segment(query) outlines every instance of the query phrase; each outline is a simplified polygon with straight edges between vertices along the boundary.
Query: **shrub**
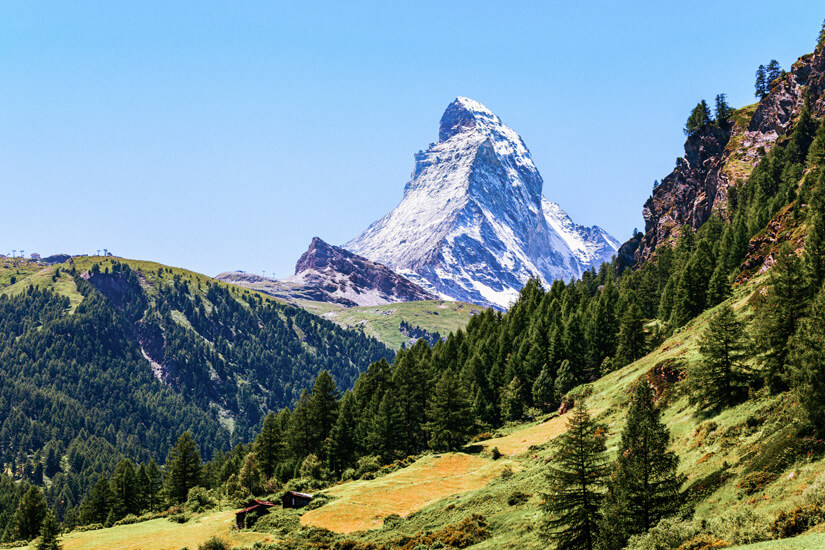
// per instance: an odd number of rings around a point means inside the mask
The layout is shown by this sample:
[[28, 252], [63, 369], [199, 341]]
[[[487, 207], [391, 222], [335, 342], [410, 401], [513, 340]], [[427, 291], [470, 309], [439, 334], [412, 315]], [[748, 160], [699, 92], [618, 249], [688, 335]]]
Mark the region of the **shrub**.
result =
[[357, 459], [355, 477], [365, 478], [363, 476], [369, 473], [373, 473], [381, 469], [379, 457], [375, 456], [365, 456]]
[[678, 550], [710, 550], [727, 547], [731, 545], [727, 541], [718, 539], [711, 535], [703, 534], [689, 540], [689, 541], [682, 543], [678, 548]]
[[698, 525], [693, 521], [688, 521], [673, 517], [663, 519], [646, 533], [632, 536], [629, 540], [625, 550], [671, 550], [679, 547], [699, 534], [700, 530]]
[[414, 550], [418, 547], [423, 546], [431, 549], [448, 547], [461, 549], [481, 542], [490, 537], [488, 521], [482, 514], [473, 514], [469, 517], [466, 517], [458, 523], [450, 525], [430, 534], [419, 534], [411, 538], [406, 537], [391, 547], [403, 550]]
[[394, 513], [384, 518], [383, 522], [383, 526], [389, 529], [393, 529], [399, 526], [403, 522], [403, 518], [399, 515]]
[[352, 479], [356, 476], [356, 472], [354, 468], [347, 468], [343, 473], [341, 477], [342, 481], [347, 481]]
[[742, 481], [738, 486], [745, 494], [750, 495], [759, 491], [764, 487], [774, 481], [778, 476], [778, 474], [771, 472], [754, 472], [745, 476]]
[[530, 495], [520, 491], [515, 491], [509, 495], [507, 502], [508, 505], [512, 506], [516, 506], [522, 504], [528, 500]]
[[330, 502], [334, 498], [326, 494], [321, 493], [315, 494], [310, 502], [305, 508], [306, 511], [313, 510], [321, 507]]
[[772, 538], [769, 526], [770, 522], [768, 518], [758, 513], [746, 506], [738, 506], [728, 510], [717, 517], [712, 518], [706, 522], [706, 527], [705, 531], [720, 539], [726, 540], [733, 544], [739, 545], [748, 544], [769, 540]]
[[230, 550], [229, 544], [222, 539], [214, 536], [208, 540], [204, 543], [198, 547], [198, 550]]
[[789, 513], [782, 511], [777, 517], [771, 525], [770, 530], [773, 535], [778, 538], [785, 538], [794, 536], [803, 532], [817, 524], [825, 521], [825, 512], [821, 507], [809, 504], [801, 506]]
[[297, 511], [290, 509], [276, 509], [260, 517], [254, 524], [252, 528], [254, 531], [274, 534], [279, 535], [285, 535], [296, 530], [300, 529], [300, 516]]
[[96, 530], [103, 529], [104, 527], [102, 523], [94, 523], [81, 526], [77, 526], [73, 531], [78, 532], [82, 532]]
[[501, 453], [497, 447], [493, 447], [491, 451], [491, 457], [493, 460], [497, 460], [501, 457]]
[[185, 512], [173, 514], [168, 517], [169, 521], [177, 523], [185, 523], [192, 519], [192, 515], [191, 512]]
[[198, 513], [215, 507], [217, 504], [215, 500], [205, 488], [201, 487], [195, 487], [189, 490], [187, 501], [185, 504], [185, 508], [193, 512]]
[[113, 526], [128, 525], [132, 524], [137, 523], [144, 520], [134, 514], [128, 514], [128, 515], [114, 523]]

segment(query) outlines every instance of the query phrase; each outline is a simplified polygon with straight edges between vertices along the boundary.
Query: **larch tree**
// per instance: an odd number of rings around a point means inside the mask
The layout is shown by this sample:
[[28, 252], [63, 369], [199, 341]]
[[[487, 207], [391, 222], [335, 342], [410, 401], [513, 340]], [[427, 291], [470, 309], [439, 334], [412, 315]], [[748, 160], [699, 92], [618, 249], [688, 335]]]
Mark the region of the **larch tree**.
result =
[[571, 414], [566, 432], [552, 441], [555, 452], [552, 463], [547, 467], [546, 473], [549, 489], [543, 509], [546, 514], [541, 527], [542, 538], [555, 542], [559, 550], [593, 550], [599, 537], [600, 509], [608, 473], [608, 461], [605, 444], [606, 435], [605, 427], [592, 418], [584, 404], [578, 404]]
[[692, 391], [691, 400], [703, 407], [715, 407], [727, 405], [733, 401], [738, 391], [745, 384], [747, 372], [744, 362], [748, 352], [743, 326], [730, 306], [724, 304], [710, 320], [706, 329], [699, 341], [699, 347], [702, 359], [698, 366], [694, 367], [689, 374]]
[[622, 549], [630, 536], [646, 532], [663, 518], [675, 514], [681, 505], [680, 488], [683, 479], [677, 472], [679, 459], [674, 452], [669, 450], [670, 434], [660, 417], [661, 413], [654, 401], [653, 391], [647, 380], [643, 378], [636, 383], [628, 411], [626, 424], [622, 432], [616, 463], [608, 485], [609, 489], [603, 510], [602, 538], [605, 548]]
[[181, 434], [176, 443], [170, 451], [166, 461], [167, 474], [166, 479], [166, 493], [169, 501], [175, 504], [179, 504], [186, 501], [190, 489], [198, 485], [201, 479], [201, 460], [197, 446], [190, 432], [186, 431]]

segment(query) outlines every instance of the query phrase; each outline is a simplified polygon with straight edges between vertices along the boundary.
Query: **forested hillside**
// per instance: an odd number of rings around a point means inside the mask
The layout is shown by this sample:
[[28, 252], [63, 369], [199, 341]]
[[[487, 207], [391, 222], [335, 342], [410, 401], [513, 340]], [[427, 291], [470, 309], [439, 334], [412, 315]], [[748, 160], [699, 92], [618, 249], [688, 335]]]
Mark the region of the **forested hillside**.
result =
[[[366, 365], [380, 358], [392, 358], [393, 353], [373, 339], [345, 329], [296, 308], [191, 273], [151, 264], [99, 258], [81, 259], [32, 273], [29, 265], [18, 265], [7, 259], [5, 270], [18, 279], [0, 293], [0, 461], [11, 478], [46, 487], [47, 499], [61, 516], [84, 497], [89, 487], [124, 457], [141, 462], [164, 461], [173, 442], [186, 429], [196, 436], [205, 459], [251, 437], [267, 411], [290, 405], [323, 368], [330, 371], [342, 387], [350, 387]], [[11, 510], [4, 508], [0, 516], [8, 519]]]

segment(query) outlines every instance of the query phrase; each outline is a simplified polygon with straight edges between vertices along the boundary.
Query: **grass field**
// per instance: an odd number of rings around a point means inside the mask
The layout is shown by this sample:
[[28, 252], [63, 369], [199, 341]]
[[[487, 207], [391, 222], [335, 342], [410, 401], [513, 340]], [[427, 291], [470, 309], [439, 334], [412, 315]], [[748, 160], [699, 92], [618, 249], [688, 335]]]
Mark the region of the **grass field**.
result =
[[235, 520], [234, 510], [205, 513], [184, 524], [175, 523], [165, 519], [157, 519], [135, 524], [79, 533], [69, 533], [62, 538], [63, 550], [179, 550], [185, 547], [194, 550], [201, 544], [214, 536], [220, 537], [232, 545], [252, 545], [255, 541], [275, 540], [272, 535], [245, 531], [239, 532], [231, 530]]
[[477, 442], [476, 444], [484, 447], [488, 451], [496, 447], [503, 456], [515, 456], [524, 453], [533, 445], [540, 445], [565, 432], [568, 416], [561, 415], [536, 425], [526, 427], [515, 431], [507, 435]]
[[466, 326], [472, 316], [483, 309], [478, 306], [462, 302], [437, 300], [431, 300], [371, 306], [327, 310], [322, 316], [342, 326], [350, 328], [359, 328], [366, 333], [375, 337], [394, 349], [399, 349], [402, 344], [409, 344], [409, 338], [399, 332], [400, 323], [404, 321], [413, 326], [418, 326], [432, 333], [437, 332], [444, 337]]
[[324, 528], [341, 533], [348, 533], [382, 527], [384, 518], [392, 514], [397, 514], [404, 517], [430, 504], [455, 495], [459, 495], [482, 487], [493, 478], [498, 476], [512, 462], [505, 460], [495, 461], [475, 455], [460, 453], [449, 453], [441, 455], [427, 455], [410, 466], [374, 480], [360, 480], [343, 483], [324, 492], [336, 498], [332, 502], [320, 508], [305, 513], [301, 519], [301, 524]]

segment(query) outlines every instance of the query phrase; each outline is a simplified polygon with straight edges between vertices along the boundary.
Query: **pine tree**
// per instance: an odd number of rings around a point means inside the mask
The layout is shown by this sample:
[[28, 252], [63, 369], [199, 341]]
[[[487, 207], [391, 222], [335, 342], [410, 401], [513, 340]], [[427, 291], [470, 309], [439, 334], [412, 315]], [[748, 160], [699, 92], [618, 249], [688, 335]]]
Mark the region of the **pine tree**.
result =
[[808, 152], [807, 163], [814, 166], [825, 167], [825, 119], [822, 119], [819, 124], [814, 135], [814, 138], [809, 148]]
[[396, 452], [404, 446], [403, 437], [403, 423], [402, 414], [397, 405], [397, 400], [394, 388], [390, 387], [384, 394], [381, 400], [376, 414], [373, 419], [371, 431], [368, 438], [372, 452], [380, 456], [385, 463], [389, 463], [395, 458]]
[[59, 526], [56, 518], [53, 512], [49, 509], [47, 509], [39, 533], [39, 540], [36, 549], [39, 550], [59, 550], [62, 548], [59, 542]]
[[603, 510], [602, 538], [607, 548], [623, 548], [629, 536], [646, 532], [663, 518], [675, 514], [681, 505], [680, 488], [682, 478], [677, 474], [678, 458], [673, 451], [667, 451], [670, 440], [669, 431], [660, 418], [660, 411], [655, 405], [650, 384], [642, 377], [634, 389], [620, 443], [615, 468], [611, 476], [608, 493]]
[[758, 347], [762, 353], [763, 377], [772, 391], [777, 392], [787, 388], [787, 378], [785, 370], [789, 339], [796, 332], [797, 324], [804, 314], [809, 294], [800, 260], [789, 243], [785, 241], [776, 255], [776, 261], [769, 272], [770, 284], [763, 303], [758, 306], [756, 318], [756, 331]]
[[617, 368], [629, 364], [643, 356], [645, 352], [645, 344], [644, 323], [641, 310], [634, 300], [625, 311], [621, 319], [618, 338], [618, 345], [615, 359]]
[[309, 393], [305, 388], [301, 393], [293, 411], [290, 416], [290, 419], [287, 438], [289, 445], [289, 452], [294, 457], [302, 457], [315, 452], [315, 439], [312, 428], [312, 419]]
[[768, 85], [766, 69], [764, 65], [760, 65], [756, 71], [755, 88], [755, 96], [761, 100], [768, 94]]
[[546, 471], [550, 492], [546, 495], [544, 509], [546, 515], [542, 527], [542, 536], [555, 542], [558, 548], [566, 550], [592, 550], [596, 545], [599, 533], [600, 507], [603, 496], [603, 490], [608, 472], [605, 442], [605, 428], [591, 418], [584, 404], [578, 404], [568, 421], [567, 431], [553, 441], [555, 452], [552, 463]]
[[823, 172], [814, 188], [808, 210], [809, 214], [808, 221], [809, 227], [804, 249], [804, 262], [808, 288], [811, 293], [816, 293], [820, 288], [825, 280], [825, 172]]
[[557, 403], [555, 398], [554, 381], [549, 367], [545, 365], [532, 387], [532, 393], [534, 404], [544, 410], [549, 410], [555, 407]]
[[176, 443], [170, 451], [166, 461], [167, 476], [166, 483], [166, 493], [170, 502], [177, 504], [186, 502], [189, 490], [199, 484], [201, 476], [201, 462], [197, 446], [189, 431], [185, 431], [178, 439]]
[[114, 516], [115, 522], [129, 514], [137, 514], [140, 512], [139, 507], [139, 489], [137, 484], [136, 473], [132, 462], [128, 459], [123, 459], [117, 466], [110, 481], [111, 492], [110, 509]]
[[692, 136], [702, 128], [712, 121], [710, 109], [705, 100], [701, 100], [692, 111], [686, 123], [684, 130], [685, 135]]
[[323, 370], [318, 376], [314, 385], [309, 403], [309, 413], [313, 443], [313, 451], [320, 452], [323, 442], [328, 436], [337, 417], [337, 411], [339, 394], [334, 380], [328, 370]]
[[717, 95], [715, 99], [715, 120], [717, 125], [721, 127], [726, 127], [728, 124], [728, 119], [734, 111], [728, 104], [726, 100], [726, 94], [722, 93]]
[[261, 473], [257, 465], [257, 460], [254, 453], [249, 453], [245, 457], [241, 468], [238, 475], [238, 483], [250, 494], [255, 495], [260, 494], [262, 482]]
[[328, 439], [327, 460], [329, 469], [339, 475], [348, 467], [354, 464], [358, 450], [356, 438], [356, 405], [355, 398], [352, 392], [347, 392], [342, 399], [337, 419]]
[[422, 428], [426, 420], [426, 409], [427, 377], [420, 363], [414, 355], [415, 351], [411, 350], [396, 359], [392, 380], [393, 384], [396, 389], [397, 407], [401, 415], [402, 431], [402, 450], [408, 454], [412, 454], [422, 448], [426, 442]]
[[520, 420], [524, 413], [524, 402], [522, 396], [522, 384], [518, 376], [515, 376], [506, 387], [502, 389], [501, 398], [501, 408], [503, 417], [507, 420]]
[[104, 478], [99, 480], [93, 487], [86, 498], [81, 504], [79, 517], [81, 524], [104, 523], [109, 512], [109, 504], [112, 498], [111, 488], [108, 480]]
[[707, 292], [707, 304], [709, 308], [722, 302], [730, 293], [730, 286], [726, 272], [726, 262], [720, 259], [717, 263], [709, 282]]
[[30, 540], [38, 536], [40, 532], [42, 523], [46, 516], [48, 509], [42, 492], [37, 486], [32, 486], [24, 495], [19, 504], [14, 515], [13, 520], [15, 540]]
[[780, 65], [778, 61], [774, 59], [772, 59], [766, 68], [766, 90], [769, 91], [770, 87], [774, 80], [781, 77], [783, 72]]
[[574, 368], [568, 360], [563, 360], [559, 368], [557, 377], [554, 383], [554, 391], [556, 402], [560, 402], [565, 395], [579, 384]]
[[699, 342], [702, 362], [690, 372], [692, 393], [691, 400], [703, 407], [722, 406], [732, 402], [740, 388], [746, 380], [747, 373], [743, 362], [748, 352], [742, 323], [739, 322], [730, 306], [724, 304], [709, 321], [708, 326]]
[[794, 388], [805, 420], [813, 427], [818, 437], [825, 437], [825, 380], [825, 287], [821, 287], [817, 294], [808, 317], [801, 320], [791, 343], [790, 361], [794, 368], [793, 373]]
[[428, 443], [431, 448], [450, 450], [455, 449], [465, 442], [473, 422], [469, 400], [462, 387], [449, 371], [444, 371], [437, 384], [428, 411], [428, 421], [427, 426], [430, 436]]
[[278, 464], [282, 459], [283, 438], [277, 418], [274, 412], [269, 412], [264, 420], [262, 428], [254, 443], [254, 451], [260, 472], [268, 481], [275, 473]]

